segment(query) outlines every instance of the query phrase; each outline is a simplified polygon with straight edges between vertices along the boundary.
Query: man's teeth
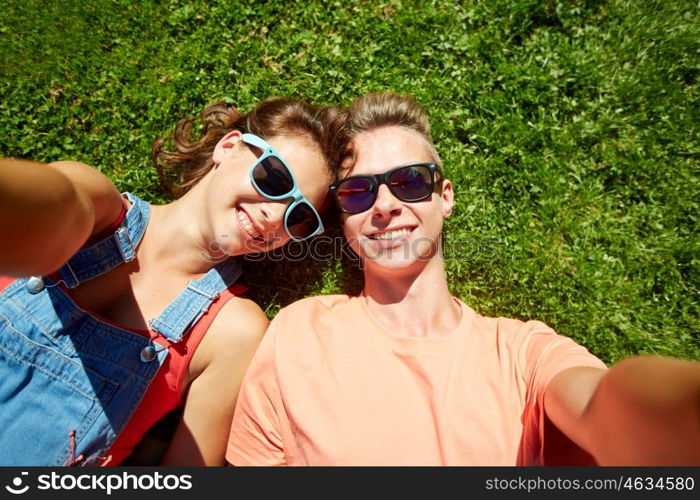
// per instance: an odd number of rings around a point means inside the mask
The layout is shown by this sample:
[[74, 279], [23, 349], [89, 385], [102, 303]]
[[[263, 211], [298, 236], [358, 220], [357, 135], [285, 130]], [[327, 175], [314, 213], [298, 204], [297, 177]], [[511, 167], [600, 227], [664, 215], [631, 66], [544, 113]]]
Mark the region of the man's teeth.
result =
[[411, 230], [407, 228], [403, 228], [398, 230], [371, 235], [370, 238], [374, 239], [385, 240], [391, 240], [396, 239], [411, 233]]
[[251, 222], [250, 218], [243, 212], [239, 211], [238, 216], [239, 220], [244, 228], [250, 236], [255, 238], [263, 236], [257, 231], [255, 229]]

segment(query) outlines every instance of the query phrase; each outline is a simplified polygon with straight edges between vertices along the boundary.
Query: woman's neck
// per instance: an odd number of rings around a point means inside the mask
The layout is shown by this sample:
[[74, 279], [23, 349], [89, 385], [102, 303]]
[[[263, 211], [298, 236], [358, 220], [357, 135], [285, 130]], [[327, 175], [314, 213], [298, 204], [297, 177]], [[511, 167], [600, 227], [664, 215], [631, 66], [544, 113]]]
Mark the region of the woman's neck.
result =
[[365, 286], [363, 292], [369, 311], [386, 328], [398, 335], [410, 337], [443, 337], [449, 335], [459, 324], [461, 317], [461, 307], [452, 298], [448, 288], [442, 257], [436, 256], [427, 262], [419, 263], [423, 266], [418, 270], [376, 272], [372, 269], [365, 270]]
[[[202, 197], [187, 195], [167, 205], [151, 206], [151, 222], [145, 235], [142, 248], [139, 253], [139, 258], [142, 263], [151, 263], [157, 268], [180, 274], [194, 276], [204, 274], [227, 256], [223, 253], [215, 254], [211, 248], [212, 242], [207, 240], [205, 234], [213, 234], [209, 229], [200, 227], [201, 221], [208, 220], [205, 213], [206, 208], [201, 202]], [[195, 186], [193, 191], [199, 187]]]

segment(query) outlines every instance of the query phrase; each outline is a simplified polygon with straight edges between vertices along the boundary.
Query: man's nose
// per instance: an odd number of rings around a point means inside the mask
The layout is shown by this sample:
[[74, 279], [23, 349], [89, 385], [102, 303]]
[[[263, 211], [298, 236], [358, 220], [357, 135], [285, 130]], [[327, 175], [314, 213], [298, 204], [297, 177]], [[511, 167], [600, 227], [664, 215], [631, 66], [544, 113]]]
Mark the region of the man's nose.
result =
[[401, 210], [402, 202], [393, 195], [386, 184], [380, 184], [378, 188], [376, 200], [372, 208], [373, 216], [380, 217], [399, 215], [398, 214]]

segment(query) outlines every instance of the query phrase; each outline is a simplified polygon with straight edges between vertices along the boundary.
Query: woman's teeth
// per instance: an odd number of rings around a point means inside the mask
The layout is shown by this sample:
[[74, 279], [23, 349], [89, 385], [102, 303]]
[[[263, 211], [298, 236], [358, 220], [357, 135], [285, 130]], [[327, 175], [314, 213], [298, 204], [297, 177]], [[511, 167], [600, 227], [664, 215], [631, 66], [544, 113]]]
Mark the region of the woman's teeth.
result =
[[371, 239], [386, 240], [391, 240], [396, 239], [411, 233], [411, 229], [403, 228], [398, 230], [387, 232], [377, 234], [369, 236]]
[[238, 211], [238, 217], [241, 224], [249, 235], [253, 238], [258, 238], [263, 236], [254, 228], [249, 217], [244, 212]]

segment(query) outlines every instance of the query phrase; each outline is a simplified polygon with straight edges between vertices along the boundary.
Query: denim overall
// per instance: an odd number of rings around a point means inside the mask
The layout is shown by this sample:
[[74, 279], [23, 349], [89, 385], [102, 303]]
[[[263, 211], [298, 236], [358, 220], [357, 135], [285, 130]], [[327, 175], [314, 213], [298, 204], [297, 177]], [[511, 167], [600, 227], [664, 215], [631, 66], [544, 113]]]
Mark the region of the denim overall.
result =
[[[0, 294], [0, 465], [49, 465], [98, 464], [122, 431], [142, 399], [150, 383], [168, 355], [168, 350], [148, 338], [102, 321], [76, 306], [70, 297], [49, 277], [16, 280]], [[75, 254], [59, 271], [62, 281], [70, 289], [136, 257], [137, 247], [146, 229], [150, 213], [149, 204], [126, 192], [132, 205], [121, 225], [114, 234]], [[241, 272], [237, 261], [229, 258], [216, 266], [200, 279], [193, 281], [154, 319], [149, 322], [151, 334], [163, 336], [171, 345], [180, 342], [220, 293], [236, 281]]]

